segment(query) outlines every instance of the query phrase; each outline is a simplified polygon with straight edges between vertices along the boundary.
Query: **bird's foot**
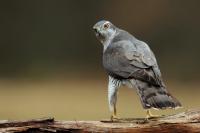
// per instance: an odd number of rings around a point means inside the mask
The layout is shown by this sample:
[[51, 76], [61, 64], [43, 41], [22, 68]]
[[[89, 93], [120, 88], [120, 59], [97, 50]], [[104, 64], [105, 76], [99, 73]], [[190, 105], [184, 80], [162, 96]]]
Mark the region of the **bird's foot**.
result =
[[111, 115], [111, 121], [116, 121], [120, 119], [115, 115]]
[[158, 115], [154, 115], [149, 111], [151, 110], [147, 110], [146, 120], [147, 119], [154, 119], [162, 117], [163, 116]]
[[116, 105], [114, 105], [114, 109], [111, 116], [111, 121], [116, 121], [120, 119], [117, 117], [117, 112]]
[[147, 114], [146, 119], [154, 119], [162, 117], [163, 116], [157, 115], [148, 115]]

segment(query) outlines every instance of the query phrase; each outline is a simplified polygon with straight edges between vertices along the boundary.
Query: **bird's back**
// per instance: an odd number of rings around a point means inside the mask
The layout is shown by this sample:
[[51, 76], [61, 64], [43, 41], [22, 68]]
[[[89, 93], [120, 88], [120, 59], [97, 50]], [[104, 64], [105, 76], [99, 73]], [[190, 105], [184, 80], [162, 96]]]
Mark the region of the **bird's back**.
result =
[[125, 53], [126, 55], [127, 50], [133, 52], [137, 50], [135, 45], [133, 44], [135, 43], [127, 43], [133, 41], [137, 39], [127, 32], [122, 30], [120, 30], [112, 40], [103, 54], [103, 65], [108, 74], [114, 77], [119, 79], [128, 78], [128, 74], [130, 71], [131, 70], [133, 72], [137, 70], [137, 68], [129, 65], [130, 61], [129, 60], [125, 58]]

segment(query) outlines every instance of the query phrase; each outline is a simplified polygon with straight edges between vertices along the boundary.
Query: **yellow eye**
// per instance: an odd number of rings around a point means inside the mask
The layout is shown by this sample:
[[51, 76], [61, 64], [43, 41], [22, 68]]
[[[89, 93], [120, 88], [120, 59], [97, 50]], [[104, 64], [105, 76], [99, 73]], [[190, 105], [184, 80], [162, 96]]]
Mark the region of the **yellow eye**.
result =
[[111, 24], [108, 23], [104, 24], [103, 28], [104, 26], [104, 29], [107, 29], [111, 26], [109, 25]]

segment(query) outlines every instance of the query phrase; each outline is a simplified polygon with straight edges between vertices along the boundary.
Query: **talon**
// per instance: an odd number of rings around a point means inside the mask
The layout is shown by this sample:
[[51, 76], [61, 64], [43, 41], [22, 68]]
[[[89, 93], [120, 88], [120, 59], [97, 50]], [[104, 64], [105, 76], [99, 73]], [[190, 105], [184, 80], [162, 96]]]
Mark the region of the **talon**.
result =
[[153, 115], [150, 110], [147, 110], [147, 112], [146, 119], [150, 119], [157, 118], [162, 117], [158, 115]]
[[119, 120], [117, 119], [119, 118], [115, 115], [111, 115], [111, 121]]
[[111, 121], [118, 120], [116, 108], [116, 106], [114, 106], [114, 110], [111, 116]]

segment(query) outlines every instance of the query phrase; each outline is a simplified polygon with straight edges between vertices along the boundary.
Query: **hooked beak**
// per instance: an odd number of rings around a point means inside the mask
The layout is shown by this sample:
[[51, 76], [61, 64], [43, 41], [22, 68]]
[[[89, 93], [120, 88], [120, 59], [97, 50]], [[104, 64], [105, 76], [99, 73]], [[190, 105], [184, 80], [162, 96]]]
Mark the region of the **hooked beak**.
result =
[[99, 28], [94, 26], [93, 29], [96, 35], [99, 36], [100, 36], [100, 29]]
[[98, 33], [98, 29], [95, 27], [93, 27], [94, 32], [97, 33]]
[[100, 40], [101, 43], [103, 39], [104, 41], [104, 38], [101, 33], [99, 28], [95, 26], [94, 25], [93, 29], [97, 38], [99, 39], [97, 40]]

